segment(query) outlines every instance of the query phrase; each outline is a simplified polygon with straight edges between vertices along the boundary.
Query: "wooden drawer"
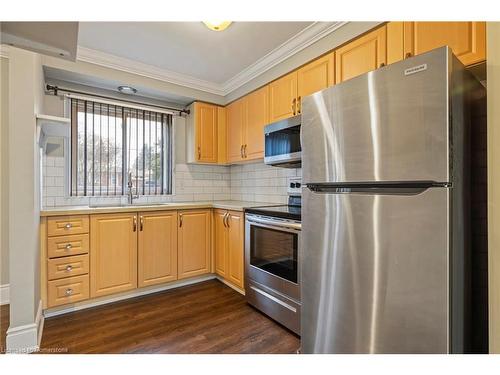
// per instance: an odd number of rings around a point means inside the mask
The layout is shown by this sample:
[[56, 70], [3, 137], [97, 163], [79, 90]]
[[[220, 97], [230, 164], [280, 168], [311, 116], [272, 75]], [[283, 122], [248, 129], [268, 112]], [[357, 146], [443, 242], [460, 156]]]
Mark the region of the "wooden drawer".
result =
[[76, 276], [48, 282], [48, 307], [52, 307], [65, 304], [78, 302], [89, 298], [89, 275], [83, 275], [81, 276]]
[[72, 255], [87, 254], [89, 251], [89, 234], [83, 234], [81, 235], [62, 236], [56, 237], [49, 237], [47, 240], [47, 254], [49, 258], [53, 258]]
[[48, 260], [48, 268], [47, 270], [48, 280], [54, 280], [69, 277], [86, 274], [89, 272], [89, 255], [75, 255], [77, 256], [72, 256], [52, 259]]
[[47, 232], [48, 236], [57, 236], [75, 234], [83, 234], [89, 232], [89, 219], [88, 215], [79, 215], [75, 216], [61, 216], [48, 218], [47, 223]]

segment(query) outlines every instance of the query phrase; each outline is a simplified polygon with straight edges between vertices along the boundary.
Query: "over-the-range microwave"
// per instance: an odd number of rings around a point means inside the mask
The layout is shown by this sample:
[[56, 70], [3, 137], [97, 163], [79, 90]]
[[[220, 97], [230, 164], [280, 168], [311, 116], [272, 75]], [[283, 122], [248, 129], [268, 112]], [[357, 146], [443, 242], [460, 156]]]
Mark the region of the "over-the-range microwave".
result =
[[293, 117], [276, 122], [266, 126], [264, 130], [265, 136], [265, 155], [264, 160], [265, 164], [283, 167], [298, 168], [301, 166], [301, 147], [300, 138], [301, 114]]

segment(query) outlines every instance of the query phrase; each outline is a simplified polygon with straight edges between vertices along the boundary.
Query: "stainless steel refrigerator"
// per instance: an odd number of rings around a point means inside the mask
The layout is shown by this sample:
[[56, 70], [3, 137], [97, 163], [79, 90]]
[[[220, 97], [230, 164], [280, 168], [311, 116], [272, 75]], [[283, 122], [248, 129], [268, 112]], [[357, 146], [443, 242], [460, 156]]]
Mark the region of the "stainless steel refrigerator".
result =
[[301, 273], [302, 286], [301, 349], [303, 353], [456, 353], [466, 351], [468, 334], [469, 182], [469, 107], [475, 91], [483, 89], [446, 46], [360, 76], [304, 98], [301, 130], [303, 181], [307, 186], [303, 194]]

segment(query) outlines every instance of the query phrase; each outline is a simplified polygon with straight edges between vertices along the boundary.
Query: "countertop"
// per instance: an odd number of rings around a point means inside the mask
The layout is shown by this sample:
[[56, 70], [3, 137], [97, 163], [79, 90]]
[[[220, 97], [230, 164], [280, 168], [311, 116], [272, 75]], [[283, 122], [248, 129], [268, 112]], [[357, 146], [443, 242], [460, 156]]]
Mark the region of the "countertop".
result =
[[254, 207], [280, 205], [277, 203], [255, 202], [228, 200], [226, 201], [211, 201], [189, 202], [173, 202], [161, 204], [137, 204], [120, 206], [116, 205], [104, 206], [63, 206], [41, 210], [40, 216], [44, 217], [64, 215], [74, 215], [86, 214], [109, 213], [132, 212], [164, 211], [171, 210], [213, 208], [224, 209], [236, 211], [242, 211], [246, 208]]

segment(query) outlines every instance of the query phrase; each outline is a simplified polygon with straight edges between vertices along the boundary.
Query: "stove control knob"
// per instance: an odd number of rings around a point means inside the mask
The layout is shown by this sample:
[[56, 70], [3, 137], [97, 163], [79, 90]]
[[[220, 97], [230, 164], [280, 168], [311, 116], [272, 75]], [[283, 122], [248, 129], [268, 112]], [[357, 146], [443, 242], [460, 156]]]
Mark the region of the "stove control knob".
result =
[[301, 187], [301, 183], [296, 183], [295, 186], [296, 188], [300, 188]]

